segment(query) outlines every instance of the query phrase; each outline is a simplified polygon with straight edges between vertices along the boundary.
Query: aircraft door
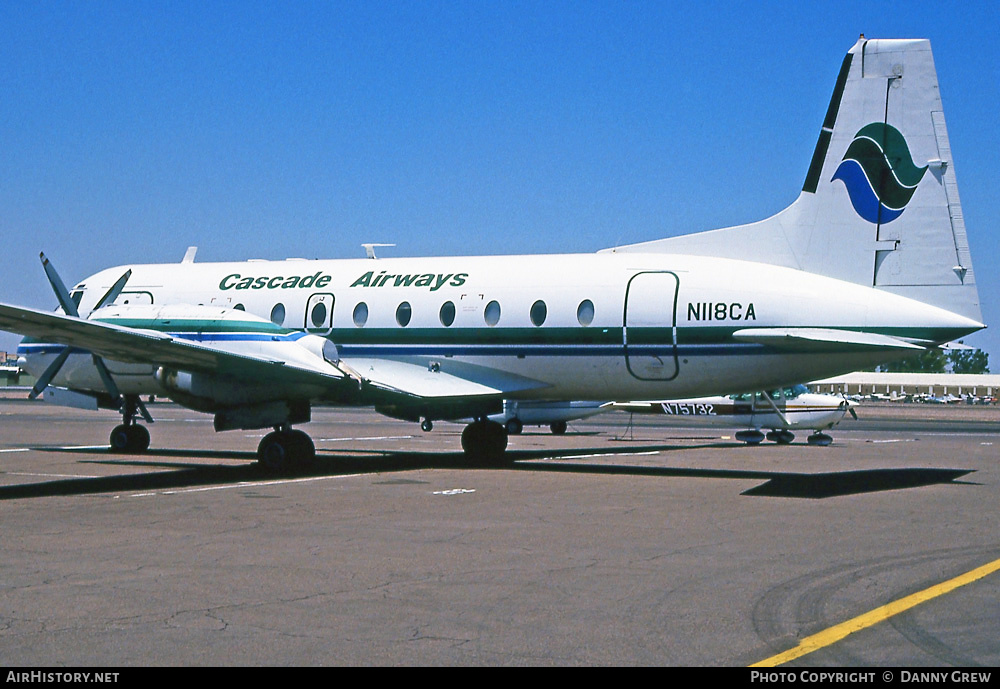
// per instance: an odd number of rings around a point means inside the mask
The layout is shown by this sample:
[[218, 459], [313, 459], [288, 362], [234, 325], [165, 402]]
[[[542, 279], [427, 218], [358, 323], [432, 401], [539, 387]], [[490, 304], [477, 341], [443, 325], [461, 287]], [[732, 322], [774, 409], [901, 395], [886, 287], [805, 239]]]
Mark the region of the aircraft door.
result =
[[640, 380], [657, 381], [673, 380], [678, 374], [678, 363], [676, 349], [676, 304], [679, 282], [677, 275], [666, 271], [636, 273], [630, 280], [626, 288], [623, 335], [626, 366], [631, 375]]
[[311, 334], [325, 335], [333, 329], [333, 319], [335, 300], [334, 295], [329, 293], [315, 293], [308, 298], [304, 316], [304, 329]]

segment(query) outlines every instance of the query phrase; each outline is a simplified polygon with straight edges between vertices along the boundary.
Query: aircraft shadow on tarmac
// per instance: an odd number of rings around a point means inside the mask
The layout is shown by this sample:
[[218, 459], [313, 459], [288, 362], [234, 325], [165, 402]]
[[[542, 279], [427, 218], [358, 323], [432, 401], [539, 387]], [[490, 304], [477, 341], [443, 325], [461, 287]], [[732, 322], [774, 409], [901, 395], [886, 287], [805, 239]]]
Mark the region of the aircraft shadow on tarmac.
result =
[[[484, 465], [468, 458], [463, 453], [433, 453], [378, 451], [354, 451], [339, 453], [320, 450], [314, 464], [293, 473], [276, 474], [259, 467], [252, 452], [157, 449], [132, 457], [107, 453], [108, 459], [86, 459], [82, 463], [165, 469], [161, 471], [103, 477], [82, 477], [0, 487], [0, 500], [116, 492], [141, 492], [281, 479], [411, 471], [424, 469], [505, 470], [656, 477], [759, 480], [764, 482], [740, 494], [747, 496], [806, 498], [815, 499], [951, 483], [974, 470], [939, 468], [900, 468], [821, 473], [788, 473], [764, 471], [683, 468], [618, 464], [595, 464], [561, 459], [580, 459], [588, 454], [607, 456], [683, 450], [675, 446], [640, 445], [588, 450], [578, 448], [559, 451], [510, 450], [503, 464]], [[100, 453], [90, 449], [44, 448], [48, 451], [94, 455]], [[240, 466], [222, 466], [213, 462], [221, 459], [246, 460], [248, 464]], [[714, 443], [696, 447], [734, 447], [730, 444]], [[193, 458], [206, 460], [205, 464], [191, 464]], [[172, 457], [185, 461], [168, 461]], [[542, 459], [559, 461], [537, 462]]]

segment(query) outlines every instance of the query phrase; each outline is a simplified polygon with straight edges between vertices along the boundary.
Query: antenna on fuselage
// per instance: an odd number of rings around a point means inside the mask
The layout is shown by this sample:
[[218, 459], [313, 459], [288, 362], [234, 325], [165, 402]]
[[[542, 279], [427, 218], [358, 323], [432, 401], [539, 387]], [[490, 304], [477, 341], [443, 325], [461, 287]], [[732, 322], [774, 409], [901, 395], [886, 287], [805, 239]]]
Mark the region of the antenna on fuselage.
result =
[[375, 251], [375, 247], [392, 247], [396, 246], [395, 244], [379, 243], [364, 243], [361, 245], [365, 250], [366, 256], [370, 259], [376, 259]]
[[198, 250], [198, 246], [191, 246], [187, 248], [187, 249], [181, 263], [194, 263], [195, 257]]

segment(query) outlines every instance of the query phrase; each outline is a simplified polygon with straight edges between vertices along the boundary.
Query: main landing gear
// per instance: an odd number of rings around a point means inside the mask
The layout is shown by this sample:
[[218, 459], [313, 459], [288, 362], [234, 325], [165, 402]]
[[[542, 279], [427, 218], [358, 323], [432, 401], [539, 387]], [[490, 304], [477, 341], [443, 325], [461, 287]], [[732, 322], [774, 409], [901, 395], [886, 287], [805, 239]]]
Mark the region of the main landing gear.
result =
[[147, 421], [152, 424], [152, 419], [137, 396], [126, 395], [122, 408], [123, 423], [112, 430], [109, 439], [111, 451], [130, 454], [142, 454], [148, 449], [150, 442], [150, 435], [146, 427], [136, 424], [136, 415], [139, 411]]
[[808, 435], [807, 441], [809, 445], [828, 446], [833, 443], [833, 438], [831, 436], [820, 431], [817, 431], [809, 436]]
[[462, 448], [466, 455], [472, 458], [489, 463], [503, 463], [508, 442], [507, 432], [503, 425], [486, 419], [480, 419], [466, 426], [462, 434]]
[[311, 439], [304, 431], [290, 429], [287, 425], [277, 427], [262, 439], [257, 449], [258, 461], [263, 467], [271, 471], [284, 471], [295, 468], [305, 467], [312, 464], [316, 456], [315, 447]]
[[[765, 434], [757, 430], [746, 430], [735, 433], [735, 440], [751, 445], [758, 445], [765, 439], [783, 445], [792, 443], [794, 439], [794, 434], [786, 429], [780, 430], [772, 430]], [[829, 446], [834, 441], [831, 436], [820, 431], [816, 431], [807, 438], [808, 445], [818, 446]]]
[[113, 429], [109, 438], [111, 451], [130, 454], [141, 454], [148, 449], [150, 442], [150, 435], [146, 427], [134, 423], [130, 424], [121, 424]]

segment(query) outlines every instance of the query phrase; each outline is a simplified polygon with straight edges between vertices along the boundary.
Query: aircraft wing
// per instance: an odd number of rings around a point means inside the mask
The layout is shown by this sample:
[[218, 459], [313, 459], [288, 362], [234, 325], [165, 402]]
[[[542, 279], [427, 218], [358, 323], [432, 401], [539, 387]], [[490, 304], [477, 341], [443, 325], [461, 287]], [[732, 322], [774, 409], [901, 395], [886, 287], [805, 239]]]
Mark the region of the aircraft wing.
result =
[[81, 349], [114, 361], [172, 367], [191, 372], [202, 372], [237, 377], [252, 377], [257, 384], [269, 381], [323, 385], [344, 378], [344, 373], [317, 357], [314, 365], [302, 360], [292, 363], [268, 356], [232, 352], [177, 337], [163, 332], [139, 329], [22, 307], [0, 304], [0, 330], [7, 330], [40, 339], [47, 343], [61, 344]]
[[844, 345], [852, 345], [860, 348], [925, 350], [925, 348], [907, 341], [887, 335], [857, 331], [819, 328], [749, 328], [735, 331], [732, 336], [738, 340], [777, 347], [793, 347], [800, 350], [805, 345], [813, 345], [818, 349], [831, 344]]
[[409, 360], [357, 357], [347, 357], [338, 362], [342, 368], [375, 390], [375, 407], [387, 415], [405, 418], [424, 416], [439, 418], [458, 418], [454, 415], [471, 416], [493, 412], [501, 405], [503, 398], [522, 391], [542, 388], [547, 385], [536, 380], [490, 368], [445, 359], [441, 361]]

